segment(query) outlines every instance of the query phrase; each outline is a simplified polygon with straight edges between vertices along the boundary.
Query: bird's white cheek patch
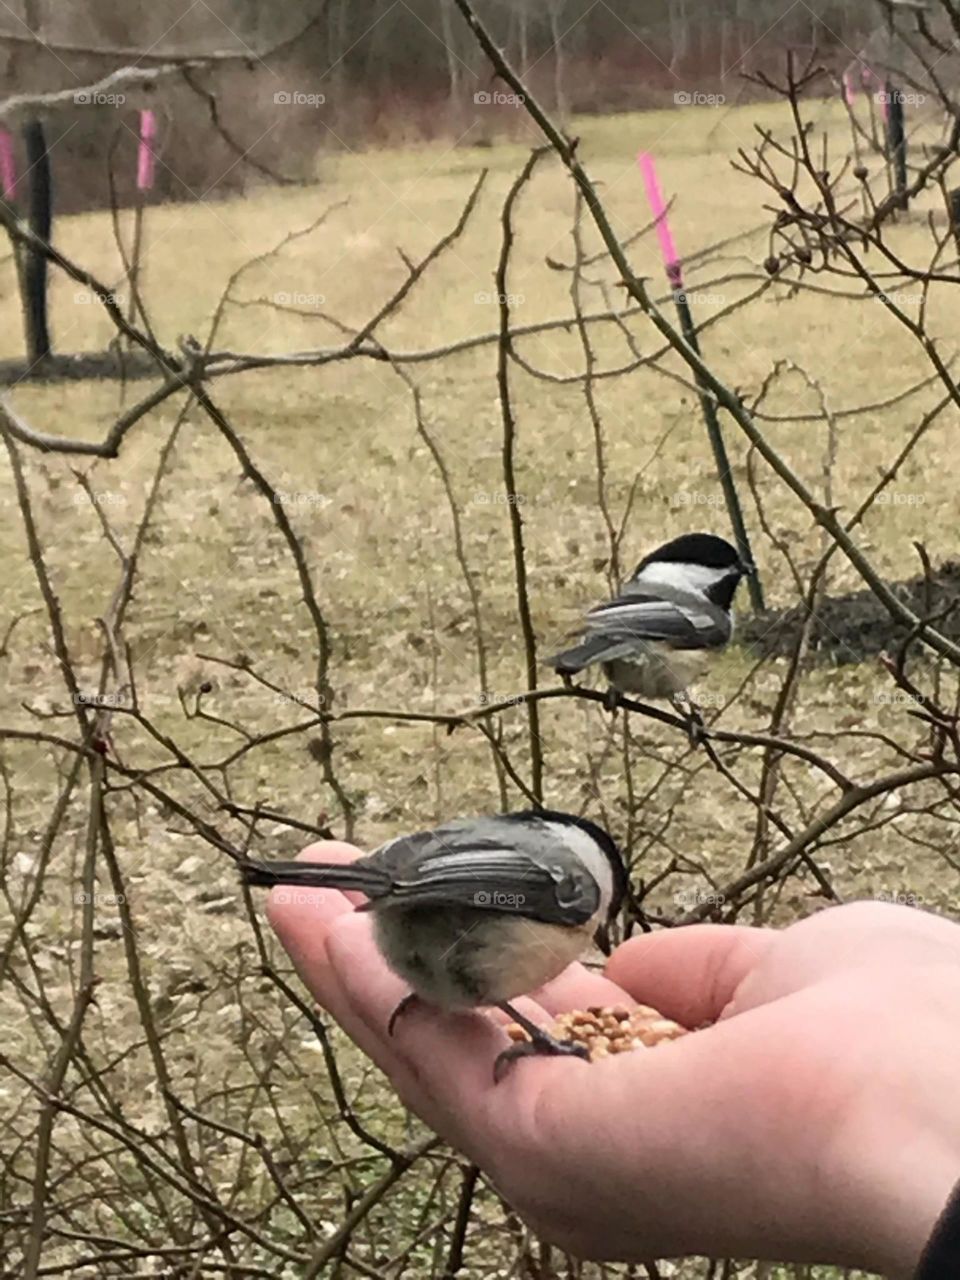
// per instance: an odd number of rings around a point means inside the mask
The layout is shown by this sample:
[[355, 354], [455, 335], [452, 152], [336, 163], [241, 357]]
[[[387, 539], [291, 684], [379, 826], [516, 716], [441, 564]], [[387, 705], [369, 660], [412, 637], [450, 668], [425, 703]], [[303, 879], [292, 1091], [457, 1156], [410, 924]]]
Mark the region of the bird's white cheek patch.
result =
[[607, 857], [588, 833], [576, 825], [548, 821], [544, 824], [554, 836], [558, 839], [580, 859], [599, 886], [601, 901], [597, 914], [600, 919], [605, 919], [613, 894], [613, 873]]
[[721, 569], [693, 563], [667, 562], [655, 562], [647, 567], [632, 581], [653, 588], [660, 585], [677, 590], [706, 592], [708, 588], [715, 586], [730, 575], [730, 569]]

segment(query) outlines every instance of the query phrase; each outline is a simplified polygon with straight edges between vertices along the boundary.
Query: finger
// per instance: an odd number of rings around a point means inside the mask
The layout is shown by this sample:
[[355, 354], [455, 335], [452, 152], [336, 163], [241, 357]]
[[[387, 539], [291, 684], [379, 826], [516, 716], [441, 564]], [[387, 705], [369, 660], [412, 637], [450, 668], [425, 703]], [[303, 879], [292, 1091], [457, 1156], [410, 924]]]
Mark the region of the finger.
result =
[[340, 919], [328, 938], [329, 959], [341, 999], [331, 1010], [359, 1046], [387, 1074], [401, 1099], [449, 1143], [457, 1147], [477, 1163], [487, 1164], [497, 1142], [499, 1125], [507, 1123], [504, 1105], [493, 1107], [489, 1100], [503, 1088], [494, 1084], [493, 1071], [497, 1056], [511, 1044], [502, 1026], [480, 1012], [447, 1013], [416, 1002], [397, 1019], [392, 1036], [388, 1032], [389, 1018], [407, 990], [388, 970], [374, 945], [363, 946], [364, 918], [356, 917]]
[[[319, 1004], [331, 1014], [357, 1045], [400, 1085], [405, 1070], [399, 1055], [393, 1052], [393, 1041], [386, 1036], [387, 1019], [379, 1027], [362, 1015], [362, 1008], [347, 995], [331, 956], [331, 942], [335, 935], [342, 966], [362, 978], [368, 989], [384, 987], [391, 1013], [407, 990], [386, 968], [375, 945], [370, 918], [354, 910], [344, 897], [320, 889], [321, 901], [314, 916], [299, 902], [293, 910], [282, 904], [274, 910], [272, 921], [282, 944], [288, 952], [303, 981]], [[330, 899], [335, 896], [343, 899], [343, 910], [330, 910]]]
[[372, 939], [368, 921], [361, 916], [341, 919], [330, 933], [327, 950], [332, 969], [355, 1016], [364, 1024], [372, 1038], [365, 1038], [365, 1046], [380, 1065], [385, 1054], [403, 1059], [415, 1078], [431, 1074], [423, 1068], [432, 1066], [438, 1074], [457, 1076], [457, 1086], [465, 1092], [484, 1090], [491, 1084], [493, 1059], [508, 1043], [505, 1033], [483, 1014], [442, 1012], [417, 1002], [398, 1018], [392, 1036], [388, 1032], [391, 1015], [410, 989], [388, 969]]
[[334, 840], [319, 840], [305, 847], [297, 854], [296, 861], [310, 861], [346, 863], [354, 861], [362, 855], [362, 851], [356, 846], [344, 841]]
[[[296, 861], [320, 862], [342, 864], [353, 862], [363, 855], [362, 851], [355, 846], [343, 841], [330, 840], [316, 842], [304, 848], [296, 856]], [[342, 893], [351, 904], [360, 905], [366, 901], [366, 896], [358, 891], [327, 890], [333, 893]]]
[[[329, 922], [353, 903], [365, 901], [362, 894], [346, 894], [338, 889], [279, 885], [272, 889], [267, 901], [267, 916], [278, 935], [288, 927], [295, 932], [304, 928], [309, 929]], [[345, 842], [337, 841], [320, 841], [306, 847], [297, 856], [296, 861], [342, 863], [352, 862], [362, 855], [359, 849]]]
[[[307, 847], [297, 855], [297, 861], [317, 861], [343, 864], [353, 862], [363, 855], [361, 850], [348, 842], [331, 840], [317, 842]], [[366, 895], [358, 891], [340, 891], [347, 900], [355, 906], [362, 904], [367, 900]]]
[[664, 1015], [691, 1029], [718, 1019], [744, 979], [765, 956], [777, 935], [774, 931], [744, 927], [706, 924], [684, 927], [636, 937], [619, 946], [607, 963], [606, 976], [638, 1001], [652, 1006]]
[[[774, 1039], [783, 1019], [766, 1008], [652, 1048], [616, 1055], [583, 1067], [588, 1076], [558, 1075], [539, 1101], [529, 1149], [536, 1152], [539, 1172], [555, 1189], [550, 1221], [555, 1224], [582, 1220], [582, 1208], [601, 1186], [611, 1211], [608, 1216], [610, 1258], [621, 1256], [616, 1224], [630, 1221], [630, 1239], [649, 1237], [651, 1255], [673, 1256], [691, 1251], [713, 1252], [720, 1223], [732, 1225], [764, 1221], [765, 1178], [743, 1179], [742, 1168], [769, 1168], [770, 1125], [745, 1125], [746, 1110], [736, 1100], [761, 1096], [770, 1066], [761, 1049], [744, 1055], [744, 1020], [758, 1019], [749, 1040], [756, 1047]], [[721, 1256], [739, 1251], [742, 1241], [722, 1239]], [[590, 1151], [589, 1160], [579, 1161], [574, 1153]]]
[[[267, 918], [304, 981], [319, 1001], [327, 1008], [329, 965], [325, 947], [328, 930], [340, 916], [354, 914], [354, 907], [346, 895], [338, 890], [318, 887], [299, 887], [279, 885], [272, 889], [267, 902]], [[302, 850], [297, 860], [312, 861], [348, 862], [361, 855], [354, 846], [340, 842], [319, 842]]]
[[[392, 1037], [386, 1030], [392, 1011], [405, 990], [387, 969], [375, 948], [362, 948], [357, 918], [343, 918], [330, 933], [328, 947], [331, 963], [350, 1009], [349, 1014], [363, 1025], [360, 1031], [345, 1019], [344, 1024], [365, 1050], [389, 1075], [404, 1101], [448, 1141], [462, 1149], [478, 1163], [487, 1164], [506, 1142], [520, 1142], [531, 1129], [537, 1096], [557, 1071], [587, 1069], [587, 1063], [547, 1057], [515, 1062], [498, 1084], [493, 1080], [496, 1058], [513, 1043], [493, 1017], [478, 1011], [455, 1013], [416, 1003], [397, 1020]], [[532, 1000], [518, 1001], [521, 1011], [539, 1024], [548, 1024], [550, 1015]]]
[[392, 1078], [404, 1067], [399, 1034], [418, 1012], [414, 1005], [397, 1019], [393, 1035], [389, 1031], [392, 1014], [409, 993], [409, 988], [387, 967], [374, 940], [372, 921], [368, 915], [353, 912], [339, 917], [327, 933], [324, 949], [323, 1001], [355, 1042]]

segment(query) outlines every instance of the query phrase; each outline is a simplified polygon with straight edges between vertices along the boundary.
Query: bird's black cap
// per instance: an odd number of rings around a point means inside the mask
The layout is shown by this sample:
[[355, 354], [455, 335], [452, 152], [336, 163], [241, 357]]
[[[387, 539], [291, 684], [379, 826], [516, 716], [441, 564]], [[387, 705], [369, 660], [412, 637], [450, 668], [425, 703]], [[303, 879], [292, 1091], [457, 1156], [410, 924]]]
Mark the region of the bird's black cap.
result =
[[714, 534], [698, 532], [682, 535], [662, 545], [647, 555], [636, 568], [635, 575], [650, 565], [658, 563], [674, 563], [697, 564], [720, 570], [729, 569], [744, 573], [749, 571], [748, 566], [744, 565], [735, 546], [725, 539]]

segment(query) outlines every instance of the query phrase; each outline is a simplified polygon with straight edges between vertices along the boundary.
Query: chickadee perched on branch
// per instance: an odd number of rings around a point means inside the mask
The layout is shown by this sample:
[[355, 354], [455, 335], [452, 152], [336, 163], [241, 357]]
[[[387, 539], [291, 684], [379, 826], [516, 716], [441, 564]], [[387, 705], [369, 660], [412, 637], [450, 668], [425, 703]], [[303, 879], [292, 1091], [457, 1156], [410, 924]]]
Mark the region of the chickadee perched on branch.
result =
[[645, 557], [617, 597], [588, 611], [578, 644], [546, 660], [565, 680], [595, 664], [600, 664], [613, 690], [650, 699], [667, 698], [676, 701], [701, 674], [708, 658], [725, 647], [733, 634], [732, 601], [741, 578], [755, 570], [742, 562], [735, 547], [724, 539], [706, 532], [680, 535]]
[[497, 1006], [527, 1031], [531, 1039], [503, 1051], [496, 1060], [493, 1077], [498, 1081], [511, 1060], [531, 1054], [562, 1054], [587, 1057], [583, 1046], [554, 1039], [508, 1003], [549, 981], [580, 956], [595, 935], [602, 935], [622, 904], [628, 881], [620, 849], [605, 831], [585, 818], [548, 810], [529, 811], [452, 821], [432, 830], [398, 838], [350, 864], [245, 861], [238, 866], [247, 885], [325, 887], [365, 893], [369, 901], [357, 909], [372, 911], [375, 941], [387, 965], [413, 989], [390, 1016], [389, 1032], [408, 1003], [418, 998], [445, 1011]]

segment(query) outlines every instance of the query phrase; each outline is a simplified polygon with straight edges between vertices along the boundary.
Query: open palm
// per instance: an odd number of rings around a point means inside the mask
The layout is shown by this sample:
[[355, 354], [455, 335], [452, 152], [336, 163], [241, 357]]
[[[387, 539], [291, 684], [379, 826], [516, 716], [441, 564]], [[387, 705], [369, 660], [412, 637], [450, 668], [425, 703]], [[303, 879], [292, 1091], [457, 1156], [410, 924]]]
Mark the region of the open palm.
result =
[[[381, 961], [366, 915], [355, 913], [350, 895], [326, 889], [273, 894], [270, 921], [315, 998], [390, 1078], [402, 1100], [443, 1137], [482, 1167], [533, 1228], [578, 1256], [626, 1260], [694, 1253], [834, 1262], [908, 1276], [960, 1170], [960, 1095], [955, 1087], [960, 1050], [960, 927], [925, 913], [873, 903], [826, 910], [782, 932], [707, 925], [637, 937], [616, 950], [603, 977], [576, 964], [518, 1006], [544, 1025], [563, 1009], [643, 1002], [698, 1032], [677, 1041], [588, 1064], [580, 1060], [539, 1058], [518, 1062], [499, 1085], [493, 1083], [492, 1064], [508, 1042], [498, 1015], [451, 1015], [415, 1008], [387, 1035], [387, 1020], [406, 989]], [[306, 858], [349, 861], [360, 853], [349, 845], [325, 843], [303, 851]]]

